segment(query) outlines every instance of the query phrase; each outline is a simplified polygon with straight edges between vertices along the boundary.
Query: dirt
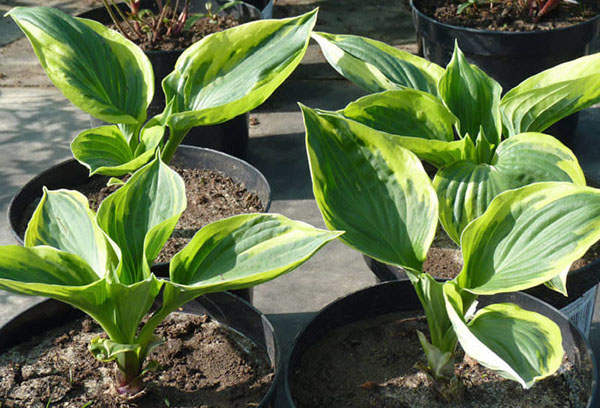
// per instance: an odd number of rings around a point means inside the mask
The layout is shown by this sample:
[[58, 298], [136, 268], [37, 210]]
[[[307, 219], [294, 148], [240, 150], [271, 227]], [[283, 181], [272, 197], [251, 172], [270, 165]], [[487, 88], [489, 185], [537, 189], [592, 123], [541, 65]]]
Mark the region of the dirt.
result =
[[479, 5], [469, 7], [460, 14], [456, 13], [458, 6], [467, 1], [457, 0], [415, 0], [415, 6], [425, 14], [441, 22], [452, 25], [486, 30], [515, 32], [516, 31], [526, 31], [547, 30], [563, 28], [589, 20], [600, 12], [600, 5], [594, 2], [582, 0], [577, 4], [561, 1], [557, 8], [551, 11], [536, 23], [535, 16], [531, 16], [528, 9], [519, 6], [519, 0], [494, 0], [493, 2], [481, 1]]
[[101, 334], [101, 329], [91, 319], [83, 318], [53, 330], [43, 337], [34, 337], [28, 342], [12, 348], [0, 355], [0, 400], [2, 408], [23, 407], [41, 408], [84, 407], [128, 408], [133, 407], [211, 407], [244, 408], [257, 406], [264, 397], [273, 379], [273, 370], [266, 352], [232, 330], [218, 324], [207, 317], [182, 313], [173, 313], [157, 328], [157, 334], [167, 340], [150, 354], [149, 359], [159, 362], [159, 369], [148, 374], [145, 380], [146, 389], [144, 395], [130, 402], [124, 401], [114, 393], [112, 386], [113, 363], [104, 364], [97, 361], [87, 349], [90, 340]]
[[[156, 263], [167, 262], [188, 243], [198, 230], [209, 223], [231, 216], [246, 213], [253, 213], [264, 212], [265, 208], [256, 194], [247, 190], [243, 184], [237, 183], [231, 178], [210, 170], [176, 167], [173, 169], [183, 178], [186, 192], [187, 206], [179, 220], [172, 235], [163, 248], [155, 261]], [[116, 190], [118, 186], [105, 187], [106, 178], [98, 178], [94, 182], [73, 188], [87, 196], [91, 208], [96, 212], [103, 199]], [[39, 200], [30, 205], [17, 229], [18, 235], [23, 236], [30, 218], [39, 202]]]
[[[186, 48], [210, 34], [223, 31], [244, 23], [238, 19], [230, 16], [212, 15], [214, 16], [199, 19], [188, 29], [183, 31], [177, 35], [167, 35], [168, 28], [165, 24], [160, 25], [160, 29], [156, 31], [156, 37], [152, 36], [138, 37], [131, 28], [131, 24], [120, 24], [126, 34], [144, 51], [159, 50], [165, 51], [178, 50], [182, 50]], [[156, 27], [153, 18], [148, 16], [142, 19], [147, 27]], [[113, 24], [109, 26], [117, 31], [119, 29]]]
[[429, 377], [414, 366], [416, 362], [426, 363], [415, 331], [429, 332], [424, 317], [414, 317], [406, 312], [386, 315], [373, 319], [358, 322], [330, 331], [309, 348], [302, 358], [292, 380], [292, 393], [298, 408], [331, 408], [376, 407], [399, 408], [417, 407], [474, 408], [585, 407], [592, 383], [591, 367], [575, 368], [566, 358], [557, 373], [537, 383], [530, 390], [524, 390], [518, 383], [504, 379], [458, 351], [455, 366], [455, 373], [465, 387], [465, 399], [462, 403], [456, 402], [445, 404], [439, 400]]

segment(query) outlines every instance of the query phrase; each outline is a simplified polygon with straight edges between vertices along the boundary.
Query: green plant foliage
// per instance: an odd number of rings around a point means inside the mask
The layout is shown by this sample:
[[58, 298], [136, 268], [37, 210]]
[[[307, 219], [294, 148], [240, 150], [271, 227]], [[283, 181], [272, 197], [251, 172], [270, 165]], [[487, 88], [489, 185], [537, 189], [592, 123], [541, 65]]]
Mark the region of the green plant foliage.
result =
[[158, 147], [163, 146], [162, 136], [169, 127], [169, 137], [162, 149], [164, 160], [168, 162], [191, 127], [218, 124], [254, 109], [266, 100], [292, 72], [304, 57], [317, 15], [316, 10], [298, 17], [278, 20], [264, 20], [247, 23], [206, 37], [185, 50], [176, 63], [175, 70], [162, 82], [167, 104], [165, 111], [146, 122], [146, 111], [154, 94], [154, 78], [150, 62], [141, 49], [118, 33], [94, 21], [72, 17], [55, 9], [44, 7], [15, 7], [6, 14], [14, 19], [28, 37], [43, 67], [54, 84], [75, 105], [99, 119], [116, 125], [87, 130], [76, 137], [72, 144], [73, 156], [94, 173], [119, 177], [133, 172], [149, 161]]
[[539, 133], [566, 116], [600, 102], [600, 54], [585, 57], [551, 68], [524, 81], [501, 98], [501, 87], [477, 67], [468, 63], [457, 44], [451, 61], [445, 69], [425, 60], [372, 40], [356, 36], [312, 33], [330, 64], [349, 80], [366, 89], [375, 93], [359, 99], [338, 112], [349, 120], [358, 122], [380, 132], [395, 136], [396, 143], [438, 168], [434, 183], [439, 200], [441, 222], [448, 235], [458, 244], [464, 227], [483, 213], [493, 198], [504, 191], [537, 182], [552, 181], [568, 181], [585, 185], [583, 174], [573, 153], [555, 138]]
[[[396, 141], [397, 136], [376, 130], [337, 113], [315, 110], [303, 106], [307, 148], [315, 198], [328, 228], [347, 231], [341, 239], [350, 246], [373, 258], [405, 269], [424, 307], [430, 331], [430, 341], [422, 333], [419, 337], [427, 358], [426, 372], [444, 384], [455, 384], [447, 378], [452, 375], [454, 355], [458, 341], [468, 355], [507, 378], [517, 381], [525, 387], [557, 371], [563, 356], [560, 331], [557, 325], [545, 317], [510, 304], [497, 304], [485, 307], [475, 313], [477, 296], [522, 290], [561, 277], [565, 270], [600, 238], [600, 190], [569, 182], [546, 182], [500, 191], [481, 207], [482, 215], [466, 226], [460, 240], [464, 265], [463, 270], [455, 279], [442, 283], [422, 271], [422, 264], [431, 245], [438, 218], [438, 198], [434, 191], [436, 180], [432, 184], [416, 156]], [[570, 155], [560, 156], [564, 152], [553, 138], [539, 134], [523, 134], [507, 140], [516, 144], [533, 144], [539, 142], [552, 153], [545, 157], [547, 161], [559, 163], [556, 167], [577, 181], [583, 181], [579, 168], [569, 164]], [[495, 172], [491, 165], [481, 166], [474, 172], [467, 166], [477, 166], [464, 161], [465, 169], [451, 169], [461, 163], [442, 168], [442, 172], [461, 172], [485, 179], [485, 171]], [[498, 190], [503, 190], [504, 184], [518, 183], [497, 174]], [[510, 156], [511, 145], [507, 148], [497, 161]]]
[[[246, 214], [218, 221], [200, 230], [187, 247], [176, 255], [170, 265], [170, 279], [157, 278], [150, 272], [150, 267], [175, 226], [186, 205], [183, 181], [178, 174], [161, 161], [158, 153], [153, 161], [136, 171], [126, 183], [102, 202], [97, 214], [89, 209], [86, 198], [78, 192], [65, 190], [45, 191], [26, 232], [26, 247], [10, 246], [0, 247], [0, 289], [57, 299], [79, 308], [97, 321], [105, 331], [109, 338], [92, 340], [90, 351], [101, 361], [116, 361], [118, 368], [116, 380], [117, 389], [126, 394], [134, 394], [143, 388], [142, 379], [144, 370], [150, 367], [144, 362], [149, 352], [162, 341], [154, 336], [154, 329], [170, 313], [194, 298], [207, 293], [248, 287], [270, 280], [299, 266], [340, 233], [321, 230], [276, 214]], [[141, 321], [158, 299], [160, 307], [142, 326]]]

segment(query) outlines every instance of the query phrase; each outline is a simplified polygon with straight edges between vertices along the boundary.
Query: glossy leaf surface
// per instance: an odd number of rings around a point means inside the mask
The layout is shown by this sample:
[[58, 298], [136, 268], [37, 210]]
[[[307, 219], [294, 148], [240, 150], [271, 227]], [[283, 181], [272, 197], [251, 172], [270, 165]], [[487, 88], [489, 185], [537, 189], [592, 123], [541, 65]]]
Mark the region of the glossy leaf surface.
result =
[[49, 77], [55, 85], [73, 104], [97, 118], [112, 123], [142, 123], [146, 117], [146, 109], [153, 95], [153, 75], [150, 62], [138, 47], [115, 32], [106, 28], [102, 24], [88, 20], [74, 18], [56, 9], [45, 7], [34, 7], [28, 8], [16, 7], [7, 14], [14, 19], [29, 39], [39, 60]]
[[552, 374], [560, 367], [563, 355], [561, 331], [557, 325], [545, 316], [522, 309], [516, 305], [506, 303], [490, 305], [478, 311], [472, 320], [467, 323], [464, 319], [459, 296], [452, 285], [444, 285], [444, 291], [448, 313], [462, 347], [469, 356], [475, 359], [481, 364], [497, 372], [504, 377], [518, 382], [525, 388], [531, 387], [536, 381]]
[[485, 213], [466, 227], [461, 238], [464, 266], [457, 279], [459, 286], [475, 294], [490, 294], [522, 290], [545, 282], [562, 273], [573, 262], [581, 257], [600, 237], [600, 190], [568, 183], [536, 183], [519, 189], [506, 191], [495, 198]]
[[502, 130], [502, 126], [500, 110], [500, 97], [502, 89], [499, 84], [474, 65], [469, 64], [457, 45], [451, 60], [439, 84], [439, 92], [446, 105], [460, 121], [460, 134], [463, 138], [468, 134], [474, 141], [482, 128], [485, 136], [490, 144], [497, 145], [500, 141]]
[[349, 80], [367, 90], [373, 92], [408, 88], [420, 90], [437, 96], [437, 84], [444, 71], [441, 67], [424, 59], [381, 42], [362, 37], [351, 35], [336, 35], [320, 32], [311, 35], [319, 44], [324, 55], [332, 67]]
[[434, 236], [437, 223], [437, 200], [429, 179], [417, 157], [396, 143], [395, 137], [372, 129], [335, 113], [317, 111], [302, 106], [306, 131], [307, 145], [315, 198], [328, 228], [346, 231], [341, 239], [352, 247], [383, 262], [402, 266], [415, 271], [420, 270]]
[[504, 124], [508, 131], [508, 137], [524, 132], [541, 132], [559, 120], [571, 114], [600, 102], [600, 52], [592, 55], [582, 57], [556, 66], [531, 77], [509, 91], [503, 98], [500, 105], [502, 111]]
[[97, 219], [100, 226], [122, 250], [122, 262], [117, 273], [122, 283], [128, 284], [148, 278], [150, 272], [149, 265], [156, 257], [173, 230], [177, 221], [186, 206], [185, 194], [183, 180], [172, 170], [157, 157], [153, 161], [136, 172], [126, 184], [105, 199], [98, 210]]
[[298, 17], [279, 20], [265, 20], [248, 23], [205, 37], [184, 51], [176, 63], [175, 69], [163, 82], [167, 104], [171, 103], [169, 125], [178, 130], [188, 129], [194, 126], [220, 123], [253, 109], [266, 100], [271, 94], [291, 73], [303, 58], [317, 16], [316, 10]]

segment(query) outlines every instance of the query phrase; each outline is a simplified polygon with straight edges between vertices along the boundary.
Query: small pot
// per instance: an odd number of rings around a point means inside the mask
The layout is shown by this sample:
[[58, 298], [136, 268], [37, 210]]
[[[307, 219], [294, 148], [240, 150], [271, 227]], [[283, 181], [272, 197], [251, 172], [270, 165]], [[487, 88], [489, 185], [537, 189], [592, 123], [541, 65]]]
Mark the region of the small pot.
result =
[[[326, 337], [331, 330], [360, 320], [376, 318], [385, 314], [403, 311], [414, 311], [422, 316], [424, 312], [414, 289], [408, 280], [382, 283], [353, 293], [335, 301], [324, 308], [309, 322], [296, 338], [283, 375], [282, 394], [287, 404], [292, 408], [296, 407], [294, 399], [293, 379], [303, 356], [312, 345], [320, 339]], [[502, 302], [508, 302], [515, 303], [527, 310], [538, 312], [552, 319], [560, 328], [563, 340], [563, 346], [571, 362], [578, 367], [590, 367], [593, 375], [593, 380], [590, 386], [592, 391], [586, 407], [590, 408], [595, 407], [598, 403], [596, 395], [596, 385], [598, 376], [596, 363], [591, 348], [579, 330], [567, 321], [561, 313], [552, 307], [526, 294], [520, 293], [510, 293], [478, 298], [479, 303], [482, 307], [488, 304]]]
[[[20, 245], [24, 245], [24, 231], [19, 231], [22, 219], [26, 216], [28, 208], [41, 197], [44, 186], [51, 190], [64, 188], [71, 189], [92, 182], [105, 184], [109, 177], [97, 175], [89, 177], [89, 170], [74, 159], [69, 159], [58, 164], [37, 175], [21, 188], [9, 203], [8, 212], [9, 225], [12, 235]], [[270, 187], [266, 179], [258, 169], [244, 161], [221, 152], [204, 148], [180, 145], [172, 161], [185, 168], [200, 168], [214, 170], [232, 178], [235, 182], [244, 184], [247, 190], [255, 193], [263, 204], [267, 213], [271, 203], [271, 192]], [[151, 269], [160, 276], [168, 276], [168, 263], [154, 265]], [[252, 288], [233, 291], [249, 302], [252, 298]]]
[[[280, 354], [279, 345], [272, 326], [264, 314], [242, 299], [225, 292], [207, 294], [200, 297], [184, 306], [183, 312], [198, 315], [206, 314], [226, 328], [246, 337], [259, 348], [266, 351], [274, 371], [274, 381], [258, 407], [275, 408], [275, 386], [280, 376]], [[64, 303], [49, 299], [31, 307], [15, 317], [0, 328], [0, 352], [27, 340], [36, 335], [40, 335], [49, 329], [60, 325], [76, 318], [83, 316], [82, 312]]]
[[[249, 114], [245, 113], [221, 124], [192, 128], [183, 140], [182, 144], [209, 148], [227, 153], [240, 158], [246, 158], [249, 139]], [[152, 50], [144, 52], [149, 59], [153, 67], [155, 83], [155, 93], [152, 101], [148, 108], [148, 119], [162, 112], [165, 106], [165, 96], [161, 85], [164, 78], [173, 71], [177, 60], [184, 50]], [[90, 19], [108, 25], [113, 22], [104, 7], [99, 7], [78, 15], [78, 17]], [[262, 11], [260, 18], [272, 18], [272, 1], [258, 0], [244, 2], [252, 5]], [[202, 12], [205, 1], [192, 3], [190, 12]], [[105, 122], [91, 117], [90, 122], [92, 127], [103, 126]], [[142, 7], [151, 8], [156, 5], [152, 0], [142, 1]], [[122, 9], [127, 10], [126, 5], [121, 3]]]
[[[578, 24], [564, 28], [526, 32], [506, 32], [476, 29], [450, 25], [438, 21], [419, 10], [419, 0], [410, 0], [414, 25], [417, 33], [418, 44], [426, 59], [445, 67], [451, 58], [456, 40], [469, 62], [475, 64], [493, 78], [499, 82], [505, 92], [517, 85], [528, 77], [567, 61], [589, 54], [591, 42], [600, 34], [600, 15]], [[572, 139], [579, 115], [575, 114], [560, 121], [545, 131], [567, 143]]]

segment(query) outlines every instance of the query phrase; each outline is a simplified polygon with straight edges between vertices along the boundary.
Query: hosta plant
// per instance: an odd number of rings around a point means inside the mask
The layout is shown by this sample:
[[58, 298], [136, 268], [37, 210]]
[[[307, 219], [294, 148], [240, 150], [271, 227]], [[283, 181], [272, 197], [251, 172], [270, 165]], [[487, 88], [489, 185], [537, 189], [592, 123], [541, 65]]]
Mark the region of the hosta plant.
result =
[[[154, 80], [151, 64], [141, 49], [118, 33], [95, 21], [71, 17], [55, 9], [44, 7], [25, 8], [17, 7], [8, 12], [28, 37], [44, 69], [52, 81], [73, 104], [96, 118], [113, 124], [84, 131], [76, 137], [71, 146], [74, 157], [89, 169], [91, 174], [121, 176], [133, 172], [149, 161], [158, 147], [162, 146], [162, 159], [169, 162], [184, 137], [192, 127], [222, 123], [259, 106], [291, 73], [300, 62], [307, 48], [311, 32], [316, 20], [316, 10], [298, 17], [278, 20], [264, 20], [247, 23], [206, 37], [186, 49], [176, 62], [175, 68], [162, 82], [166, 105], [163, 112], [148, 120], [147, 110], [154, 93]], [[162, 139], [168, 127], [168, 138], [165, 144]]]
[[422, 333], [417, 333], [428, 362], [422, 368], [432, 377], [441, 396], [448, 402], [460, 397], [461, 386], [454, 374], [454, 359], [458, 342], [467, 354], [489, 368], [527, 388], [556, 371], [561, 364], [563, 353], [560, 330], [556, 324], [539, 314], [524, 310], [513, 304], [495, 304], [476, 310], [478, 296], [523, 290], [560, 277], [600, 236], [600, 190], [568, 182], [541, 182], [502, 192], [493, 199], [481, 216], [467, 225], [461, 236], [460, 243], [464, 265], [457, 278], [440, 283], [422, 269], [436, 231], [440, 203], [435, 188], [417, 156], [396, 142], [397, 137], [345, 118], [342, 113], [319, 111], [303, 107], [307, 148], [315, 198], [328, 228], [346, 231], [340, 239], [351, 247], [382, 262], [404, 268], [414, 287], [424, 308], [429, 328], [429, 339]]
[[[82, 310], [100, 324], [108, 338], [93, 338], [88, 349], [102, 362], [116, 361], [115, 388], [122, 395], [133, 396], [143, 389], [143, 373], [155, 365], [146, 361], [147, 354], [162, 341], [154, 335], [155, 328], [168, 314], [200, 295], [212, 292], [245, 288], [270, 280], [299, 266], [339, 233], [321, 230], [276, 214], [245, 214], [217, 221], [204, 227], [170, 262], [169, 279], [157, 278], [150, 270], [150, 266], [171, 233], [186, 204], [183, 180], [158, 157], [141, 168], [118, 190], [105, 199], [96, 213], [89, 209], [86, 198], [78, 192], [66, 190], [46, 191], [28, 226], [24, 246], [0, 246], [0, 289], [22, 294], [44, 296], [62, 301]], [[142, 321], [156, 302], [159, 306], [142, 325]]]
[[466, 225], [483, 213], [492, 199], [501, 192], [540, 181], [569, 181], [582, 186], [586, 181], [574, 154], [555, 138], [541, 133], [560, 119], [600, 101], [600, 53], [580, 58], [557, 66], [527, 79], [501, 97], [502, 87], [477, 67], [468, 63], [457, 44], [451, 60], [445, 69], [433, 63], [380, 42], [357, 36], [313, 33], [331, 66], [351, 81], [373, 93], [357, 100], [338, 112], [347, 121], [366, 125], [379, 132], [394, 135], [394, 142], [412, 151], [421, 159], [435, 166], [438, 170], [432, 182], [440, 201], [440, 221], [448, 234], [457, 244]]

